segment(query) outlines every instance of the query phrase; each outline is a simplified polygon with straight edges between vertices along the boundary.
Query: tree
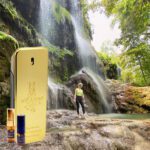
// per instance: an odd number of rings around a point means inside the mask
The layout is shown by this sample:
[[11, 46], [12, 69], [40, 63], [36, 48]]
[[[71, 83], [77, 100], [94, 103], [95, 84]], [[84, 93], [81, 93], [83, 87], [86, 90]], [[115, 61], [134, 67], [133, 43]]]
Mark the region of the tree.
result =
[[123, 45], [124, 49], [123, 53], [121, 57], [122, 61], [122, 65], [124, 69], [127, 69], [132, 71], [137, 79], [136, 81], [142, 82], [139, 84], [146, 84], [146, 85], [150, 84], [150, 48], [148, 40], [150, 36], [149, 28], [150, 28], [149, 12], [150, 8], [150, 4], [149, 0], [102, 0], [100, 5], [98, 4], [101, 8], [102, 6], [105, 8], [105, 12], [107, 16], [114, 16], [114, 20], [113, 23], [119, 22], [120, 24], [119, 28], [121, 29], [121, 37], [115, 41], [116, 46], [117, 45]]

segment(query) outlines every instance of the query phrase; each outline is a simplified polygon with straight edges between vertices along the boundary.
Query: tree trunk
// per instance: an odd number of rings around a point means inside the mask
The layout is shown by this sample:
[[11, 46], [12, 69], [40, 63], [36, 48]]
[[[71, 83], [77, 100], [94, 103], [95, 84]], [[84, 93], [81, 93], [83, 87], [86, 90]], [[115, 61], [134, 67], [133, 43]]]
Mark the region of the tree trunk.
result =
[[147, 83], [144, 72], [142, 66], [141, 60], [140, 57], [136, 57], [138, 58], [138, 63], [139, 61], [140, 68], [143, 78], [145, 82], [146, 83]]

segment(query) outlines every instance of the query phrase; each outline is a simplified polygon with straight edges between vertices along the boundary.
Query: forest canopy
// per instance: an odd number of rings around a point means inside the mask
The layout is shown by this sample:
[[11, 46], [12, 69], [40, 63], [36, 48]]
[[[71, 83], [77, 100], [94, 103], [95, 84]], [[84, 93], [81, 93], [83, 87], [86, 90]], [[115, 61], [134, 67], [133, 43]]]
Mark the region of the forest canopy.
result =
[[115, 45], [117, 46], [122, 45], [123, 47], [122, 53], [120, 57], [120, 64], [122, 68], [122, 79], [127, 82], [134, 83], [138, 85], [150, 85], [150, 43], [149, 39], [150, 35], [150, 4], [149, 0], [102, 0], [100, 1], [96, 0], [91, 3], [89, 8], [93, 10], [98, 10], [103, 9], [105, 13], [108, 17], [113, 15], [114, 21], [113, 19], [113, 24], [119, 22], [119, 27], [121, 31], [121, 35], [120, 38], [115, 41]]

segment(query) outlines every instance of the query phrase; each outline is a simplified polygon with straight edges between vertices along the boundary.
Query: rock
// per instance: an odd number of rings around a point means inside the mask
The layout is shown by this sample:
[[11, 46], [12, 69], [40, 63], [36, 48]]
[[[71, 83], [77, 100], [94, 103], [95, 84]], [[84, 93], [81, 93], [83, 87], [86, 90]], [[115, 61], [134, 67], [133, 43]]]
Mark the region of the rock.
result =
[[0, 82], [0, 125], [3, 124], [7, 123], [6, 122], [6, 110], [10, 105], [10, 89], [9, 82], [7, 81], [3, 82]]
[[83, 83], [83, 89], [85, 97], [85, 101], [87, 106], [87, 111], [89, 112], [102, 113], [111, 111], [112, 100], [111, 100], [112, 98], [110, 94], [108, 89], [107, 88], [104, 84], [104, 82], [101, 78], [101, 77], [97, 75], [93, 72], [88, 70], [89, 69], [83, 68], [76, 74], [72, 76], [66, 85], [70, 88], [73, 93], [74, 93], [75, 89], [76, 88], [78, 83], [81, 82]]
[[40, 0], [30, 0], [26, 1], [22, 0], [11, 0], [15, 5], [13, 6], [15, 6], [17, 10], [19, 10], [23, 17], [28, 20], [31, 24], [36, 25], [38, 23], [39, 15], [40, 4]]
[[6, 108], [10, 106], [10, 84], [9, 80], [10, 74], [10, 62], [11, 56], [18, 46], [18, 41], [13, 37], [3, 32], [0, 32], [0, 124], [4, 124], [6, 121]]
[[8, 0], [4, 0], [0, 1], [0, 13], [1, 19], [9, 29], [11, 35], [16, 38], [22, 46], [36, 46], [40, 45], [37, 33], [32, 25], [25, 20], [21, 15], [21, 14], [16, 11], [12, 2]]
[[0, 32], [0, 81], [4, 81], [5, 79], [9, 77], [10, 63], [11, 56], [15, 50], [17, 47], [18, 49], [18, 43], [16, 39], [9, 35], [3, 32]]
[[48, 106], [47, 106], [49, 110], [52, 109], [74, 109], [75, 107], [75, 103], [74, 105], [73, 98], [74, 98], [73, 95], [72, 91], [67, 87], [61, 84], [58, 84], [51, 82], [49, 85], [48, 101]]
[[136, 87], [132, 86], [129, 84], [122, 84], [121, 82], [113, 80], [106, 80], [105, 82], [113, 96], [113, 107], [116, 112], [123, 113], [149, 113], [150, 111], [149, 95], [150, 89], [149, 87]]
[[[111, 119], [103, 117], [100, 115], [92, 114], [88, 114], [85, 119], [78, 119], [75, 111], [63, 110], [57, 110], [53, 111], [47, 111], [47, 124], [51, 123], [55, 126], [47, 126], [47, 131], [46, 136], [43, 141], [38, 142], [21, 146], [14, 144], [1, 143], [2, 137], [0, 137], [0, 150], [14, 149], [21, 150], [34, 150], [32, 149], [38, 150], [42, 149], [49, 150], [96, 150], [117, 150], [115, 149], [124, 150], [142, 150], [140, 149], [149, 150], [150, 143], [149, 140], [150, 134], [149, 129], [150, 121], [149, 119], [145, 120], [141, 120]], [[4, 127], [0, 128], [0, 133], [6, 134]], [[66, 119], [68, 123], [69, 121], [69, 126], [67, 122], [66, 124]]]

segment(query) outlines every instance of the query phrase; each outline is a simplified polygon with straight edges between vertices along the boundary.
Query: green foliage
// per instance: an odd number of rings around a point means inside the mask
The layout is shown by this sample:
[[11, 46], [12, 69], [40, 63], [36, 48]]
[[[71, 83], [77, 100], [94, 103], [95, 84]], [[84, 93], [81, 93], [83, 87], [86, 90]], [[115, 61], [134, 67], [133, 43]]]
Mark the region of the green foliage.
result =
[[52, 0], [52, 13], [55, 18], [55, 21], [56, 19], [57, 23], [61, 24], [60, 23], [66, 20], [71, 21], [71, 17], [69, 11], [58, 3]]
[[40, 44], [38, 43], [37, 34], [33, 26], [26, 21], [21, 15], [22, 14], [18, 13], [13, 5], [13, 3], [9, 0], [0, 0], [0, 8], [1, 12], [0, 10], [1, 19], [7, 24], [5, 25], [11, 26], [9, 27], [13, 30], [12, 33], [16, 33], [14, 34], [15, 36], [17, 32], [18, 33], [22, 34], [20, 35], [22, 36], [18, 39], [22, 39], [28, 44], [26, 45], [32, 46], [36, 44]]
[[98, 11], [100, 10], [101, 2], [98, 0], [91, 0], [89, 6], [88, 5], [89, 9], [89, 10]]
[[124, 51], [121, 57], [121, 63], [124, 70], [123, 71], [123, 79], [136, 84], [141, 85], [150, 85], [150, 49], [148, 40], [150, 35], [149, 30], [149, 22], [150, 24], [149, 16], [150, 4], [148, 0], [102, 0], [102, 6], [104, 6], [106, 14], [109, 16], [111, 15], [114, 16], [114, 23], [119, 21], [120, 25], [119, 27], [122, 31], [120, 39], [116, 40], [116, 45], [123, 45], [124, 47]]
[[50, 74], [56, 82], [62, 83], [63, 81], [67, 81], [69, 78], [69, 71], [70, 71], [67, 66], [67, 63], [66, 58], [71, 57], [75, 56], [73, 55], [75, 54], [71, 51], [65, 48], [64, 49], [60, 49], [60, 48], [49, 43], [46, 39], [42, 39], [42, 41], [43, 45], [47, 46], [49, 50], [49, 52], [51, 56], [49, 60], [50, 62], [49, 61], [50, 67]]
[[7, 61], [10, 61], [10, 58], [13, 52], [19, 47], [18, 42], [15, 38], [3, 32], [0, 32], [0, 55], [1, 53], [3, 57], [7, 57], [4, 59], [7, 59]]
[[17, 40], [13, 37], [3, 32], [0, 32], [0, 81], [4, 81], [5, 78], [9, 76], [10, 62], [11, 56], [15, 50], [19, 47]]
[[18, 41], [13, 37], [12, 36], [0, 31], [0, 41], [8, 41], [14, 43], [16, 43], [17, 48], [18, 46]]
[[[122, 66], [126, 73], [130, 71], [131, 71], [130, 77], [134, 82], [132, 83], [134, 83], [141, 86], [144, 85], [149, 85], [150, 83], [150, 48], [147, 44], [143, 43], [141, 43], [135, 48], [129, 50], [122, 54], [121, 58], [121, 62]], [[125, 76], [128, 78], [129, 76], [130, 75]]]
[[102, 62], [104, 66], [104, 72], [105, 76], [106, 76], [111, 79], [118, 79], [118, 73], [117, 69], [118, 69], [117, 65], [118, 59], [115, 58], [118, 58], [114, 55], [113, 57], [108, 55], [107, 53], [103, 52], [97, 52], [99, 58]]
[[4, 7], [8, 10], [11, 15], [11, 16], [13, 19], [17, 18], [18, 15], [16, 10], [13, 5], [11, 1], [7, 0], [1, 0], [0, 3], [1, 1], [1, 5], [2, 3]]
[[75, 54], [71, 51], [65, 48], [63, 49], [61, 49], [57, 46], [55, 46], [50, 43], [45, 39], [42, 39], [42, 41], [43, 45], [47, 46], [50, 53], [59, 58], [62, 59], [66, 56], [70, 56], [73, 57], [74, 55]]
[[80, 0], [80, 2], [82, 10], [84, 23], [84, 28], [87, 35], [89, 37], [92, 39], [91, 25], [89, 21], [88, 10], [89, 12], [89, 6], [87, 2], [87, 0]]

